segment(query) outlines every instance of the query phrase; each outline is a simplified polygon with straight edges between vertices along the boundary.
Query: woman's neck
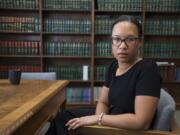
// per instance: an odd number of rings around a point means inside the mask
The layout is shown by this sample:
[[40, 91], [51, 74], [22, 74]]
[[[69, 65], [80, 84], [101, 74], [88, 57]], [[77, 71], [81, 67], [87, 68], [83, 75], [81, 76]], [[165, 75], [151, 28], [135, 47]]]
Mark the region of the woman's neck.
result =
[[122, 63], [118, 62], [119, 67], [118, 65], [117, 75], [118, 74], [122, 74], [129, 70], [129, 69], [139, 61], [142, 59], [138, 57], [137, 58], [128, 63]]

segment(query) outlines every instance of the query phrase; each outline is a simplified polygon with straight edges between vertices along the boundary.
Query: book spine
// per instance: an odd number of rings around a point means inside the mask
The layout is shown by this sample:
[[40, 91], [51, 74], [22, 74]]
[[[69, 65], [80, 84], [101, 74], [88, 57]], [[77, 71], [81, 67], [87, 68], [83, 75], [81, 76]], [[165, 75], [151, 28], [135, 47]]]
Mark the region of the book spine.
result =
[[0, 40], [1, 49], [0, 51], [0, 55], [39, 55], [39, 47], [40, 41], [33, 41], [17, 40], [2, 40], [2, 41]]
[[39, 17], [18, 17], [10, 16], [6, 17], [4, 16], [0, 16], [0, 31], [5, 32], [39, 32], [40, 30], [40, 26]]

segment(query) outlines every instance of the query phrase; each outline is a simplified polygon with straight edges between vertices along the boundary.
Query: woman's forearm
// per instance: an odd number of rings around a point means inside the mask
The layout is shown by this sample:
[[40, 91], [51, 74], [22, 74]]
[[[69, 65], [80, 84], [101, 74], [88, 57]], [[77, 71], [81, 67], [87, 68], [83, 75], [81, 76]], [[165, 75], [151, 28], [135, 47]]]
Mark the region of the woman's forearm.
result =
[[135, 114], [127, 113], [129, 114], [113, 115], [104, 115], [102, 119], [102, 125], [107, 126], [113, 127], [126, 129], [141, 130], [147, 129], [149, 126], [149, 122], [142, 120], [144, 119], [138, 118]]
[[96, 107], [96, 114], [99, 114], [103, 112], [106, 114], [108, 113], [108, 106], [104, 103], [100, 101], [99, 101]]

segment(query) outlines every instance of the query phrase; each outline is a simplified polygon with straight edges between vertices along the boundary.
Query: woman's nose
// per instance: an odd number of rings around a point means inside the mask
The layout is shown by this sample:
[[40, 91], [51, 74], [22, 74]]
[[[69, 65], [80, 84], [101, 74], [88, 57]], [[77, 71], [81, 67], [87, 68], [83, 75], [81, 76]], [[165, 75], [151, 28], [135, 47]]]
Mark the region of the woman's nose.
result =
[[129, 46], [124, 42], [126, 41], [122, 41], [120, 45], [118, 46], [118, 50], [119, 48], [122, 49], [127, 48]]

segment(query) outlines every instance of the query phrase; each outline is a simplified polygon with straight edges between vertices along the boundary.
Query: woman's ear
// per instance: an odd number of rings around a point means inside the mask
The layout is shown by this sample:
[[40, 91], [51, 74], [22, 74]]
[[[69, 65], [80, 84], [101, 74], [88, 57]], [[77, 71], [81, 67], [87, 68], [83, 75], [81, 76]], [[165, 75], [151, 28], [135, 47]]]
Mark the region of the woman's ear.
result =
[[139, 39], [138, 50], [138, 56], [140, 56], [141, 57], [143, 53], [143, 40], [141, 39]]
[[139, 46], [142, 46], [143, 44], [143, 38], [141, 36], [138, 41], [139, 41]]

